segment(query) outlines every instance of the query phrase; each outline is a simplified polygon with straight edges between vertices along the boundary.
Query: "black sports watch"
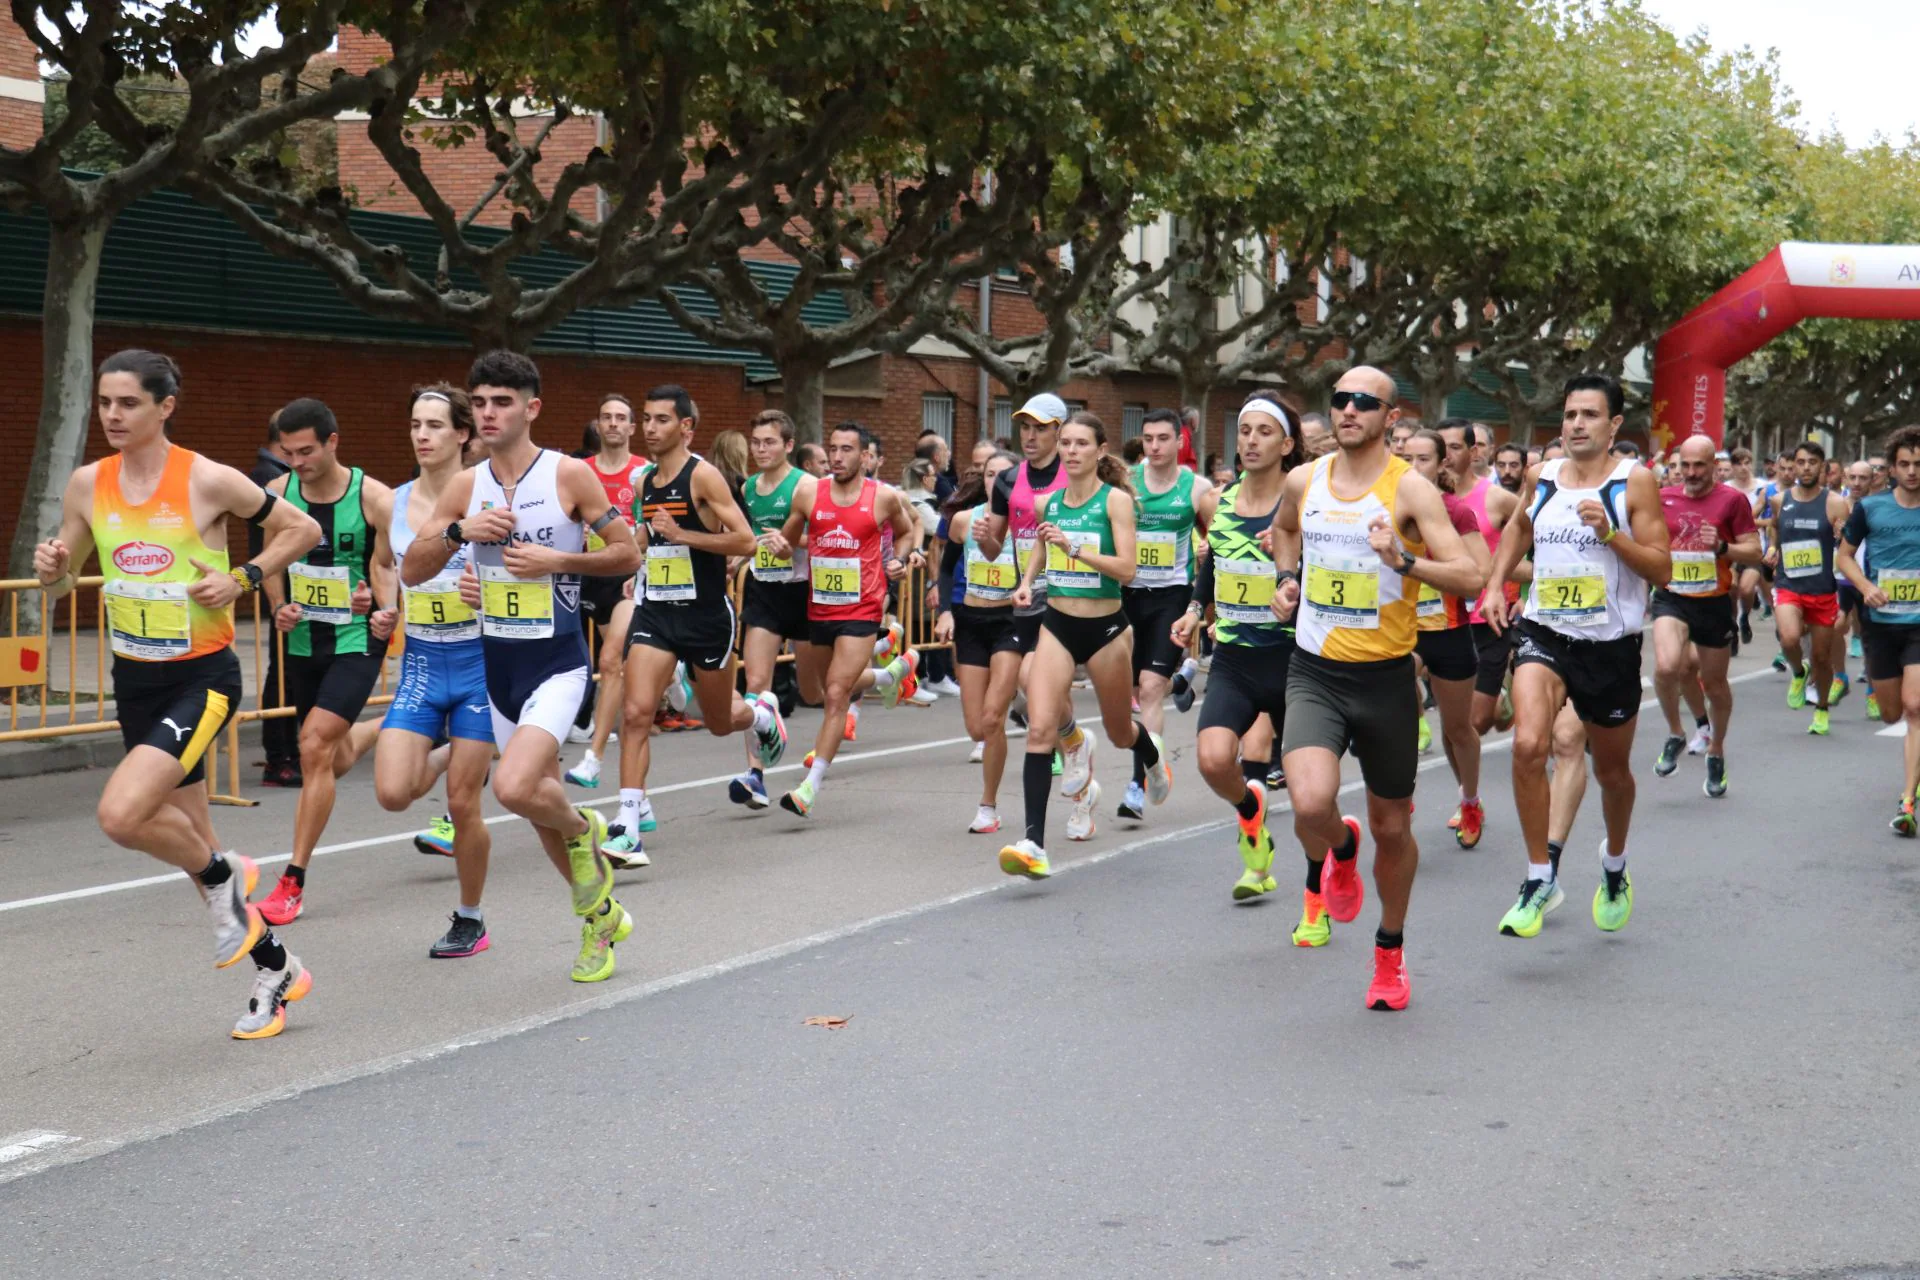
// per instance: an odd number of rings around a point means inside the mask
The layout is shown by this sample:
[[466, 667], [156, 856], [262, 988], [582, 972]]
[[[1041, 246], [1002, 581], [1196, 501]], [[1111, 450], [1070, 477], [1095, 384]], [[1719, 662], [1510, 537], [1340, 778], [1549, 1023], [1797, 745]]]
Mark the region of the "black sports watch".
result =
[[461, 528], [460, 522], [456, 520], [450, 523], [444, 531], [442, 536], [444, 541], [450, 546], [456, 548], [462, 545], [467, 541]]
[[1398, 571], [1399, 575], [1403, 577], [1408, 576], [1416, 565], [1417, 558], [1403, 549], [1402, 558]]

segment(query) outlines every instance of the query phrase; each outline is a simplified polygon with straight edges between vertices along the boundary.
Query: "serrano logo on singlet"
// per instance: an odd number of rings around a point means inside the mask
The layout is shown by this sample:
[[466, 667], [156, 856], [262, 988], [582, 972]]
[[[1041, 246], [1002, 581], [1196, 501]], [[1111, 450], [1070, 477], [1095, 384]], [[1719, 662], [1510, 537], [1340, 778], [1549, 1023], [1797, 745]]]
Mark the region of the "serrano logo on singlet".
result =
[[164, 572], [174, 564], [174, 553], [167, 547], [142, 541], [123, 544], [113, 554], [114, 563], [119, 572], [140, 576], [152, 576]]

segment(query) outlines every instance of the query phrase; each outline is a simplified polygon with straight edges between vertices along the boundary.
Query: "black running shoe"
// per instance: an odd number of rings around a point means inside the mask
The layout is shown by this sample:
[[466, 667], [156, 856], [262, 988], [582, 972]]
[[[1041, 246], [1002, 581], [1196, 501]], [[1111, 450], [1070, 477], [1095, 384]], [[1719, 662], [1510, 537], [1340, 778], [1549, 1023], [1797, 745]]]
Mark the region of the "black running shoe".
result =
[[1170, 692], [1177, 710], [1183, 714], [1190, 711], [1195, 700], [1195, 694], [1191, 682], [1187, 677], [1183, 669], [1176, 671], [1170, 683]]
[[1276, 763], [1269, 769], [1266, 779], [1268, 790], [1273, 791], [1286, 789], [1287, 784], [1283, 769]]
[[430, 947], [430, 958], [459, 958], [472, 956], [489, 948], [490, 940], [484, 922], [453, 913], [449, 930]]

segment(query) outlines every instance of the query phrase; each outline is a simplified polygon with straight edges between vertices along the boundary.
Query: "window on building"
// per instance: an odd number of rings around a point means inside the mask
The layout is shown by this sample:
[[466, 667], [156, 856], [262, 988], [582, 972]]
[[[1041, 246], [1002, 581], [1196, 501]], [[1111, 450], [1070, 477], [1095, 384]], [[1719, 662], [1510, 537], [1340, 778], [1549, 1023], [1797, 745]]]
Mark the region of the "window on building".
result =
[[1147, 406], [1140, 404], [1124, 404], [1122, 410], [1121, 437], [1123, 441], [1139, 437], [1142, 433], [1144, 417], [1147, 411]]
[[953, 438], [955, 410], [955, 398], [949, 393], [925, 393], [922, 398], [922, 432], [935, 431], [951, 446]]
[[996, 440], [1012, 438], [1013, 433], [1013, 403], [1010, 397], [998, 397], [993, 401], [992, 432]]
[[1069, 414], [1087, 409], [1087, 402], [1083, 400], [1065, 400]]

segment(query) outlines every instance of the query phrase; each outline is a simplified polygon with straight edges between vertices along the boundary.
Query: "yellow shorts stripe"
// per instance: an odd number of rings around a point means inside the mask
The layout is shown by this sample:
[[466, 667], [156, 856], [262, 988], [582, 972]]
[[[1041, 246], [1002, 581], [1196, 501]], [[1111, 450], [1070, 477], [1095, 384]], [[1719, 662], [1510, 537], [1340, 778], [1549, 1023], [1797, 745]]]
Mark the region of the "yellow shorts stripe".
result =
[[206, 705], [185, 748], [179, 758], [184, 772], [191, 773], [200, 761], [207, 747], [228, 718], [230, 703], [226, 694], [208, 689]]

